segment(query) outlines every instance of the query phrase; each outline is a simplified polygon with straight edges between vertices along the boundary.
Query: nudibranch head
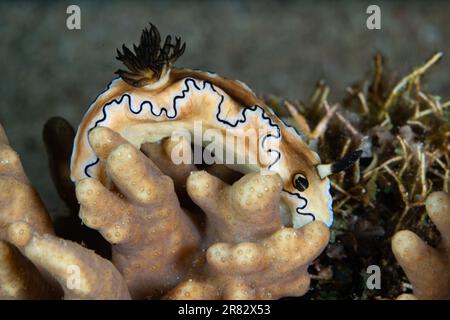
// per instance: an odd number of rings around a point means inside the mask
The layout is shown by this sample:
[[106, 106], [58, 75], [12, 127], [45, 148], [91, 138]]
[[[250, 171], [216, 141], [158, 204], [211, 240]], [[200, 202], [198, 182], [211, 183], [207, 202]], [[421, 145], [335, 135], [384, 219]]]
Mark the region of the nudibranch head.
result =
[[312, 221], [322, 221], [330, 227], [333, 222], [332, 199], [330, 192], [330, 186], [329, 179], [320, 177], [316, 167], [321, 164], [319, 156], [306, 145], [298, 134], [286, 128], [283, 131], [283, 151], [284, 156], [278, 170], [284, 182], [283, 188], [281, 209], [286, 223], [291, 224], [293, 227], [298, 228]]
[[283, 134], [284, 155], [283, 163], [278, 170], [285, 183], [283, 187], [283, 213], [289, 213], [290, 223], [296, 228], [298, 228], [312, 221], [322, 221], [330, 227], [333, 223], [333, 218], [332, 197], [330, 193], [330, 181], [328, 176], [347, 169], [357, 161], [362, 154], [362, 147], [365, 141], [363, 138], [360, 147], [343, 158], [330, 164], [322, 164], [318, 155], [306, 145], [296, 132], [284, 129]]

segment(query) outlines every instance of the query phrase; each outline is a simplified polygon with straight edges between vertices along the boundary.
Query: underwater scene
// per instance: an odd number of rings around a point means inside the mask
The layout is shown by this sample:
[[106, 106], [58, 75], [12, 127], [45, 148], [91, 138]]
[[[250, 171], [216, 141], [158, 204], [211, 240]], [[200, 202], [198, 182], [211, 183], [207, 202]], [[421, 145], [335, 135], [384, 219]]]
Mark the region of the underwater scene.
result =
[[[46, 1], [0, 1], [1, 32], [0, 173], [0, 300], [290, 300], [298, 305], [307, 300], [450, 300], [450, 4], [440, 1], [84, 1], [78, 0], [71, 3]], [[211, 316], [213, 311], [184, 304], [177, 314]], [[270, 313], [268, 305], [253, 305], [247, 312], [262, 315]], [[244, 306], [227, 310], [233, 314], [244, 314]]]

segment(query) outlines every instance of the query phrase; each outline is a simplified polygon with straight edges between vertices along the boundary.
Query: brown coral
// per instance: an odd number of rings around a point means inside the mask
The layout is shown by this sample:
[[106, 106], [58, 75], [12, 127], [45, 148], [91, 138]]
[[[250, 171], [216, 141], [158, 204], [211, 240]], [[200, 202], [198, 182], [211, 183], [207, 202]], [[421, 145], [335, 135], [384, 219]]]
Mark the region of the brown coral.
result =
[[[194, 166], [184, 166], [177, 172], [171, 163], [164, 161], [172, 145], [166, 141], [161, 146], [148, 145], [143, 148], [146, 153], [162, 166], [165, 173], [178, 173], [176, 179], [182, 181], [190, 171], [186, 184], [187, 193], [206, 215], [205, 232], [190, 220], [190, 215], [181, 209], [172, 182], [152, 161], [110, 129], [98, 127], [90, 132], [89, 141], [100, 160], [104, 162], [103, 184], [98, 180], [90, 178], [78, 181], [76, 189], [81, 206], [80, 215], [85, 224], [99, 230], [113, 246], [113, 262], [124, 275], [133, 297], [157, 297], [179, 284], [166, 298], [256, 298], [260, 299], [275, 298], [290, 295], [298, 296], [304, 294], [309, 287], [308, 265], [324, 249], [329, 237], [329, 230], [323, 223], [315, 222], [299, 230], [284, 228], [279, 210], [280, 195], [282, 184], [279, 175], [263, 175], [256, 173], [245, 175], [231, 186], [205, 171], [197, 171]], [[196, 278], [194, 280], [183, 282], [186, 278]], [[185, 289], [195, 287], [198, 291]]]
[[109, 261], [98, 256], [90, 250], [76, 243], [64, 240], [54, 235], [49, 216], [39, 197], [30, 184], [25, 174], [18, 156], [9, 145], [4, 129], [0, 126], [0, 222], [0, 297], [12, 299], [36, 299], [55, 298], [63, 296], [67, 299], [125, 299], [130, 297], [124, 280], [121, 275]]
[[49, 273], [59, 284], [63, 290], [65, 299], [129, 299], [130, 297], [126, 284], [123, 278], [110, 261], [104, 259], [97, 255], [92, 251], [85, 248], [76, 243], [69, 241], [47, 234], [41, 235], [36, 232], [27, 224], [23, 222], [16, 222], [8, 228], [8, 239], [21, 250], [27, 258], [37, 266]]
[[280, 198], [281, 181], [278, 175], [261, 175], [257, 173], [248, 174], [230, 186], [204, 171], [194, 173], [189, 177], [187, 185], [189, 195], [203, 210], [207, 216], [207, 243], [213, 243], [207, 250], [205, 267], [200, 270], [192, 270], [191, 279], [181, 283], [165, 297], [169, 299], [275, 299], [286, 296], [301, 296], [309, 289], [310, 278], [307, 269], [309, 265], [325, 247], [329, 239], [329, 231], [325, 224], [318, 222], [313, 222], [300, 229], [283, 228], [278, 206]]
[[427, 213], [440, 232], [441, 236], [441, 243], [436, 249], [428, 245], [413, 232], [406, 230], [396, 233], [392, 241], [392, 249], [397, 260], [402, 267], [413, 286], [413, 290], [414, 296], [405, 294], [398, 297], [401, 299], [450, 299], [450, 194], [443, 192], [434, 192], [427, 197], [426, 204]]
[[187, 182], [187, 189], [191, 199], [207, 214], [207, 231], [208, 243], [219, 241], [234, 242], [253, 241], [272, 234], [282, 227], [282, 223], [279, 210], [280, 193], [283, 186], [279, 175], [261, 175], [257, 173], [248, 174], [230, 186], [214, 176], [204, 171], [192, 172]]
[[16, 247], [5, 241], [0, 240], [0, 299], [45, 299], [56, 298], [60, 295], [59, 290], [52, 286], [39, 271], [34, 264], [22, 255]]
[[85, 224], [100, 231], [107, 240], [113, 244], [113, 262], [124, 276], [133, 297], [138, 298], [162, 295], [161, 292], [175, 285], [183, 275], [199, 245], [199, 233], [190, 219], [181, 208], [176, 196], [172, 180], [161, 172], [153, 162], [116, 133], [106, 128], [98, 128], [90, 132], [90, 143], [101, 160], [106, 162], [106, 175], [118, 190], [110, 191], [99, 180], [88, 178], [78, 182], [76, 188], [77, 196], [81, 205], [80, 216]]
[[288, 296], [301, 296], [309, 290], [310, 277], [306, 269], [310, 264], [325, 247], [329, 239], [329, 231], [325, 224], [318, 222], [311, 222], [300, 229], [286, 228], [280, 229], [272, 235], [255, 242], [242, 242], [234, 245], [230, 243], [216, 243], [207, 250], [207, 271], [195, 280], [191, 279], [182, 283], [169, 293], [167, 298], [172, 299], [276, 299]]
[[11, 223], [20, 220], [29, 223], [37, 232], [44, 233], [53, 233], [53, 228], [48, 214], [43, 204], [38, 195], [31, 185], [23, 169], [19, 156], [10, 146], [4, 130], [0, 124], [0, 239], [5, 238], [7, 225]]

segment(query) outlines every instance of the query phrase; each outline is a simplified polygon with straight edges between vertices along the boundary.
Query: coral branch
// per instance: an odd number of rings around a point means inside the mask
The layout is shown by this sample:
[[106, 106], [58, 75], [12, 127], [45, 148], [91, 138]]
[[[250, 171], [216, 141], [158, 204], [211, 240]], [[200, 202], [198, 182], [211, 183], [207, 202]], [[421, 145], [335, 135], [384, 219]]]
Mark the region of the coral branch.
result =
[[231, 242], [252, 241], [271, 234], [282, 226], [278, 205], [282, 186], [280, 177], [276, 175], [261, 175], [257, 173], [248, 174], [231, 186], [227, 185], [222, 181], [204, 171], [199, 171], [191, 174], [187, 182], [187, 191], [194, 202], [206, 213], [208, 218], [207, 229], [209, 241], [222, 241]]
[[13, 246], [7, 242], [0, 240], [0, 299], [49, 299], [61, 297], [62, 293], [59, 292], [58, 288], [52, 286], [42, 275], [36, 267]]
[[55, 278], [63, 290], [65, 299], [129, 299], [130, 297], [124, 280], [111, 262], [98, 256], [92, 251], [81, 246], [73, 242], [64, 240], [48, 234], [44, 235], [40, 235], [33, 230], [30, 225], [22, 222], [18, 222], [9, 226], [8, 231], [8, 239], [22, 251], [26, 257], [32, 261], [35, 265], [47, 271], [51, 276]]
[[413, 232], [406, 230], [396, 233], [392, 240], [392, 249], [397, 260], [402, 267], [413, 286], [414, 296], [419, 299], [450, 299], [450, 276], [449, 272], [450, 266], [450, 194], [442, 192], [435, 192], [430, 194], [426, 201], [426, 206], [428, 214], [440, 232], [442, 238], [440, 246], [437, 248], [430, 247]]
[[247, 174], [231, 186], [204, 171], [197, 171], [189, 177], [187, 185], [188, 192], [192, 199], [203, 209], [207, 216], [208, 243], [212, 243], [206, 252], [206, 264], [200, 271], [192, 270], [192, 278], [181, 283], [165, 297], [169, 299], [275, 299], [286, 296], [301, 296], [309, 289], [310, 278], [307, 268], [326, 246], [329, 239], [329, 231], [325, 224], [318, 222], [311, 222], [300, 229], [282, 228], [279, 207], [281, 187], [279, 175], [261, 175], [257, 173]]
[[0, 239], [5, 239], [6, 227], [11, 223], [18, 221], [24, 221], [30, 224], [37, 232], [44, 233], [53, 233], [53, 229], [51, 223], [50, 218], [43, 204], [38, 195], [31, 185], [24, 171], [18, 154], [9, 146], [7, 137], [2, 127], [0, 125]]
[[236, 245], [228, 243], [216, 243], [207, 250], [207, 259], [210, 277], [206, 280], [189, 280], [180, 284], [167, 295], [167, 299], [276, 299], [287, 296], [301, 296], [309, 289], [310, 277], [307, 271], [309, 265], [327, 245], [329, 238], [329, 231], [325, 224], [318, 222], [311, 222], [300, 229], [284, 228], [279, 230], [270, 236], [255, 242], [243, 242]]
[[87, 179], [79, 181], [76, 187], [77, 197], [81, 204], [80, 217], [87, 226], [97, 229], [113, 245], [113, 262], [125, 277], [132, 296], [136, 298], [157, 296], [177, 283], [187, 269], [199, 243], [199, 233], [186, 213], [182, 210], [175, 194], [172, 180], [161, 172], [155, 164], [142, 153], [124, 140], [121, 136], [109, 129], [100, 127], [91, 131], [89, 140], [100, 160], [106, 163], [106, 180], [110, 180], [111, 190], [96, 179]]

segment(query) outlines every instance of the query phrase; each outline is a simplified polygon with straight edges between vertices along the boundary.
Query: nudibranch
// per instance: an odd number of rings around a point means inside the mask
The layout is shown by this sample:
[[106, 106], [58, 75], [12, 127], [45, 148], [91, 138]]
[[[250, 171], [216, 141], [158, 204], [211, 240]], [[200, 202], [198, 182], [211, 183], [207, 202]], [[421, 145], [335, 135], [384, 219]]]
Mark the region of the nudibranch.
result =
[[[87, 177], [93, 177], [105, 182], [104, 168], [88, 142], [88, 135], [91, 129], [102, 126], [114, 130], [139, 149], [143, 143], [151, 142], [155, 143], [172, 136], [176, 131], [183, 130], [191, 134], [195, 142], [195, 125], [201, 123], [203, 129], [213, 129], [225, 136], [241, 137], [253, 131], [261, 154], [255, 163], [246, 163], [238, 165], [227, 165], [243, 173], [262, 171], [278, 173], [283, 180], [282, 206], [280, 211], [286, 224], [298, 228], [314, 220], [321, 221], [329, 226], [333, 223], [332, 200], [328, 176], [351, 165], [362, 154], [358, 150], [345, 158], [332, 164], [322, 164], [317, 153], [310, 149], [296, 130], [288, 126], [246, 85], [239, 81], [230, 80], [212, 73], [182, 68], [174, 68], [173, 64], [184, 52], [185, 46], [178, 37], [173, 44], [171, 37], [167, 36], [163, 44], [158, 30], [152, 24], [150, 29], [144, 29], [138, 46], [134, 45], [134, 53], [124, 45], [116, 58], [124, 63], [128, 71], [120, 70], [116, 72], [119, 76], [108, 85], [105, 91], [96, 98], [85, 115], [78, 129], [74, 144], [71, 162], [71, 180], [78, 181]], [[247, 153], [245, 142], [232, 145], [234, 154]], [[222, 142], [224, 149], [228, 148], [227, 143]]]

